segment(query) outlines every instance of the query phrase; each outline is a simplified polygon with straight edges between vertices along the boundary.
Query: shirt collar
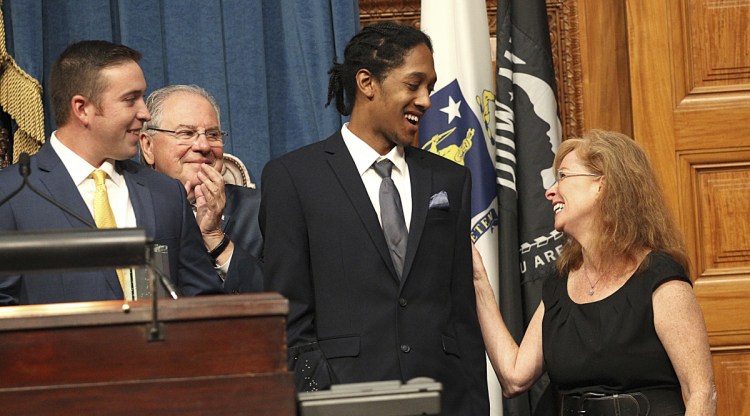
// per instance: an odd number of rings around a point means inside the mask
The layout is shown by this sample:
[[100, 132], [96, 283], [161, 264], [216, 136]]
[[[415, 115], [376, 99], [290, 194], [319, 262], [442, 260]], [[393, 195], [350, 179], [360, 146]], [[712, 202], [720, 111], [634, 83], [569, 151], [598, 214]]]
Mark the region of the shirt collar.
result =
[[85, 181], [94, 170], [99, 169], [105, 171], [116, 186], [120, 187], [125, 186], [124, 177], [116, 171], [112, 161], [107, 160], [98, 168], [93, 166], [84, 159], [62, 143], [56, 136], [55, 132], [53, 132], [50, 139], [50, 144], [60, 159], [76, 185], [78, 186]]

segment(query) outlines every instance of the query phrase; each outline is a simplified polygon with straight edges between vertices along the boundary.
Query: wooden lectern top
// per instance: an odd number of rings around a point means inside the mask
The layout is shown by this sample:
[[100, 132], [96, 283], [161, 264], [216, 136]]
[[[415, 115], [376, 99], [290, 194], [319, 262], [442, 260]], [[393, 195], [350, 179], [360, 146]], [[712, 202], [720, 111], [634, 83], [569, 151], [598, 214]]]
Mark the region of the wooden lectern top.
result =
[[149, 341], [148, 332], [152, 324], [151, 301], [110, 301], [6, 307], [0, 308], [0, 365], [4, 372], [0, 380], [0, 399], [3, 410], [9, 414], [62, 415], [98, 414], [114, 415], [151, 414], [212, 415], [246, 414], [261, 415], [295, 415], [295, 397], [292, 375], [286, 369], [286, 345], [285, 326], [288, 307], [286, 299], [275, 293], [261, 293], [158, 300], [158, 315], [162, 336], [161, 341]]
[[[0, 307], [0, 332], [11, 330], [73, 326], [108, 325], [116, 323], [129, 323], [148, 322], [151, 318], [151, 301], [147, 299], [138, 301], [105, 301], [30, 305], [7, 307]], [[228, 296], [223, 295], [194, 297], [183, 297], [177, 300], [165, 298], [158, 300], [158, 318], [164, 321], [227, 318], [243, 316], [262, 316], [277, 315], [285, 317], [288, 312], [288, 301], [278, 293], [268, 293], [245, 294]]]

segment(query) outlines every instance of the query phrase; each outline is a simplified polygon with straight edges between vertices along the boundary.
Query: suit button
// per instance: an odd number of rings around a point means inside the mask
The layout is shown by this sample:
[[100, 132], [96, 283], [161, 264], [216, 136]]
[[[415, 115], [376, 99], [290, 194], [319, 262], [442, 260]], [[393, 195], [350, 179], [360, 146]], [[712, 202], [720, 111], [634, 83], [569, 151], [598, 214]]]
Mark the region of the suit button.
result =
[[405, 353], [409, 353], [411, 349], [410, 346], [406, 345], [407, 344], [402, 344], [400, 347], [401, 351]]
[[399, 298], [399, 302], [398, 300], [400, 306], [405, 307], [407, 304], [407, 300], [403, 298]]

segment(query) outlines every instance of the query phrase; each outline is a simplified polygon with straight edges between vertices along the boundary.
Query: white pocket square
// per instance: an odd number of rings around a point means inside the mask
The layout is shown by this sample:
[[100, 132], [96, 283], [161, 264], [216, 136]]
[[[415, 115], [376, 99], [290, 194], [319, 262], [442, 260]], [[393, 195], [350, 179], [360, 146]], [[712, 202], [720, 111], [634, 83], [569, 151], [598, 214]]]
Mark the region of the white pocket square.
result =
[[448, 195], [446, 191], [443, 190], [431, 196], [428, 209], [433, 209], [448, 210], [450, 206], [448, 198]]

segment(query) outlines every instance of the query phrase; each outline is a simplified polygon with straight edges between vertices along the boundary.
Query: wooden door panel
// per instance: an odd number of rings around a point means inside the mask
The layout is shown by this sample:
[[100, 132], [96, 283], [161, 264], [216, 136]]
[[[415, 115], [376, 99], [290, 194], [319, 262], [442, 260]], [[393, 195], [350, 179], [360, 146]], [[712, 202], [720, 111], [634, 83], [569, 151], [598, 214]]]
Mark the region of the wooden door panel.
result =
[[[695, 248], [698, 255], [695, 259], [697, 264], [696, 272], [698, 278], [715, 275], [750, 273], [750, 197], [750, 160], [736, 161], [737, 157], [750, 157], [749, 152], [716, 152], [718, 153], [699, 154], [700, 158], [681, 157], [691, 166], [691, 190], [695, 197], [693, 205], [696, 209], [694, 219], [698, 233]], [[712, 156], [718, 157], [720, 161], [705, 162]]]
[[684, 2], [685, 20], [689, 29], [685, 34], [687, 38], [688, 54], [691, 72], [690, 84], [692, 92], [698, 92], [750, 90], [750, 33], [747, 29], [750, 24], [750, 2], [746, 0], [688, 0]]
[[750, 325], [750, 315], [747, 304], [750, 297], [750, 279], [746, 276], [728, 275], [724, 277], [707, 278], [701, 279], [695, 284], [695, 290], [699, 297], [709, 332], [709, 341], [713, 351], [745, 351], [745, 356], [750, 357], [747, 353], [747, 346], [750, 342], [750, 333], [747, 329]]
[[717, 402], [717, 414], [724, 416], [742, 416], [750, 414], [750, 400], [746, 400], [750, 395], [750, 358], [747, 354], [725, 353], [715, 353], [713, 360], [714, 369], [716, 376], [717, 386], [721, 387]]
[[721, 146], [727, 148], [731, 152], [738, 148], [750, 146], [750, 94], [744, 93], [697, 94], [686, 96], [674, 111], [674, 132], [675, 148], [680, 151], [695, 149], [712, 151]]
[[696, 294], [703, 310], [708, 330], [719, 398], [718, 415], [750, 416], [750, 271], [750, 0], [670, 0], [660, 1], [626, 0], [628, 49], [633, 115], [633, 136], [647, 151], [662, 182], [670, 205], [676, 214], [687, 240]]

